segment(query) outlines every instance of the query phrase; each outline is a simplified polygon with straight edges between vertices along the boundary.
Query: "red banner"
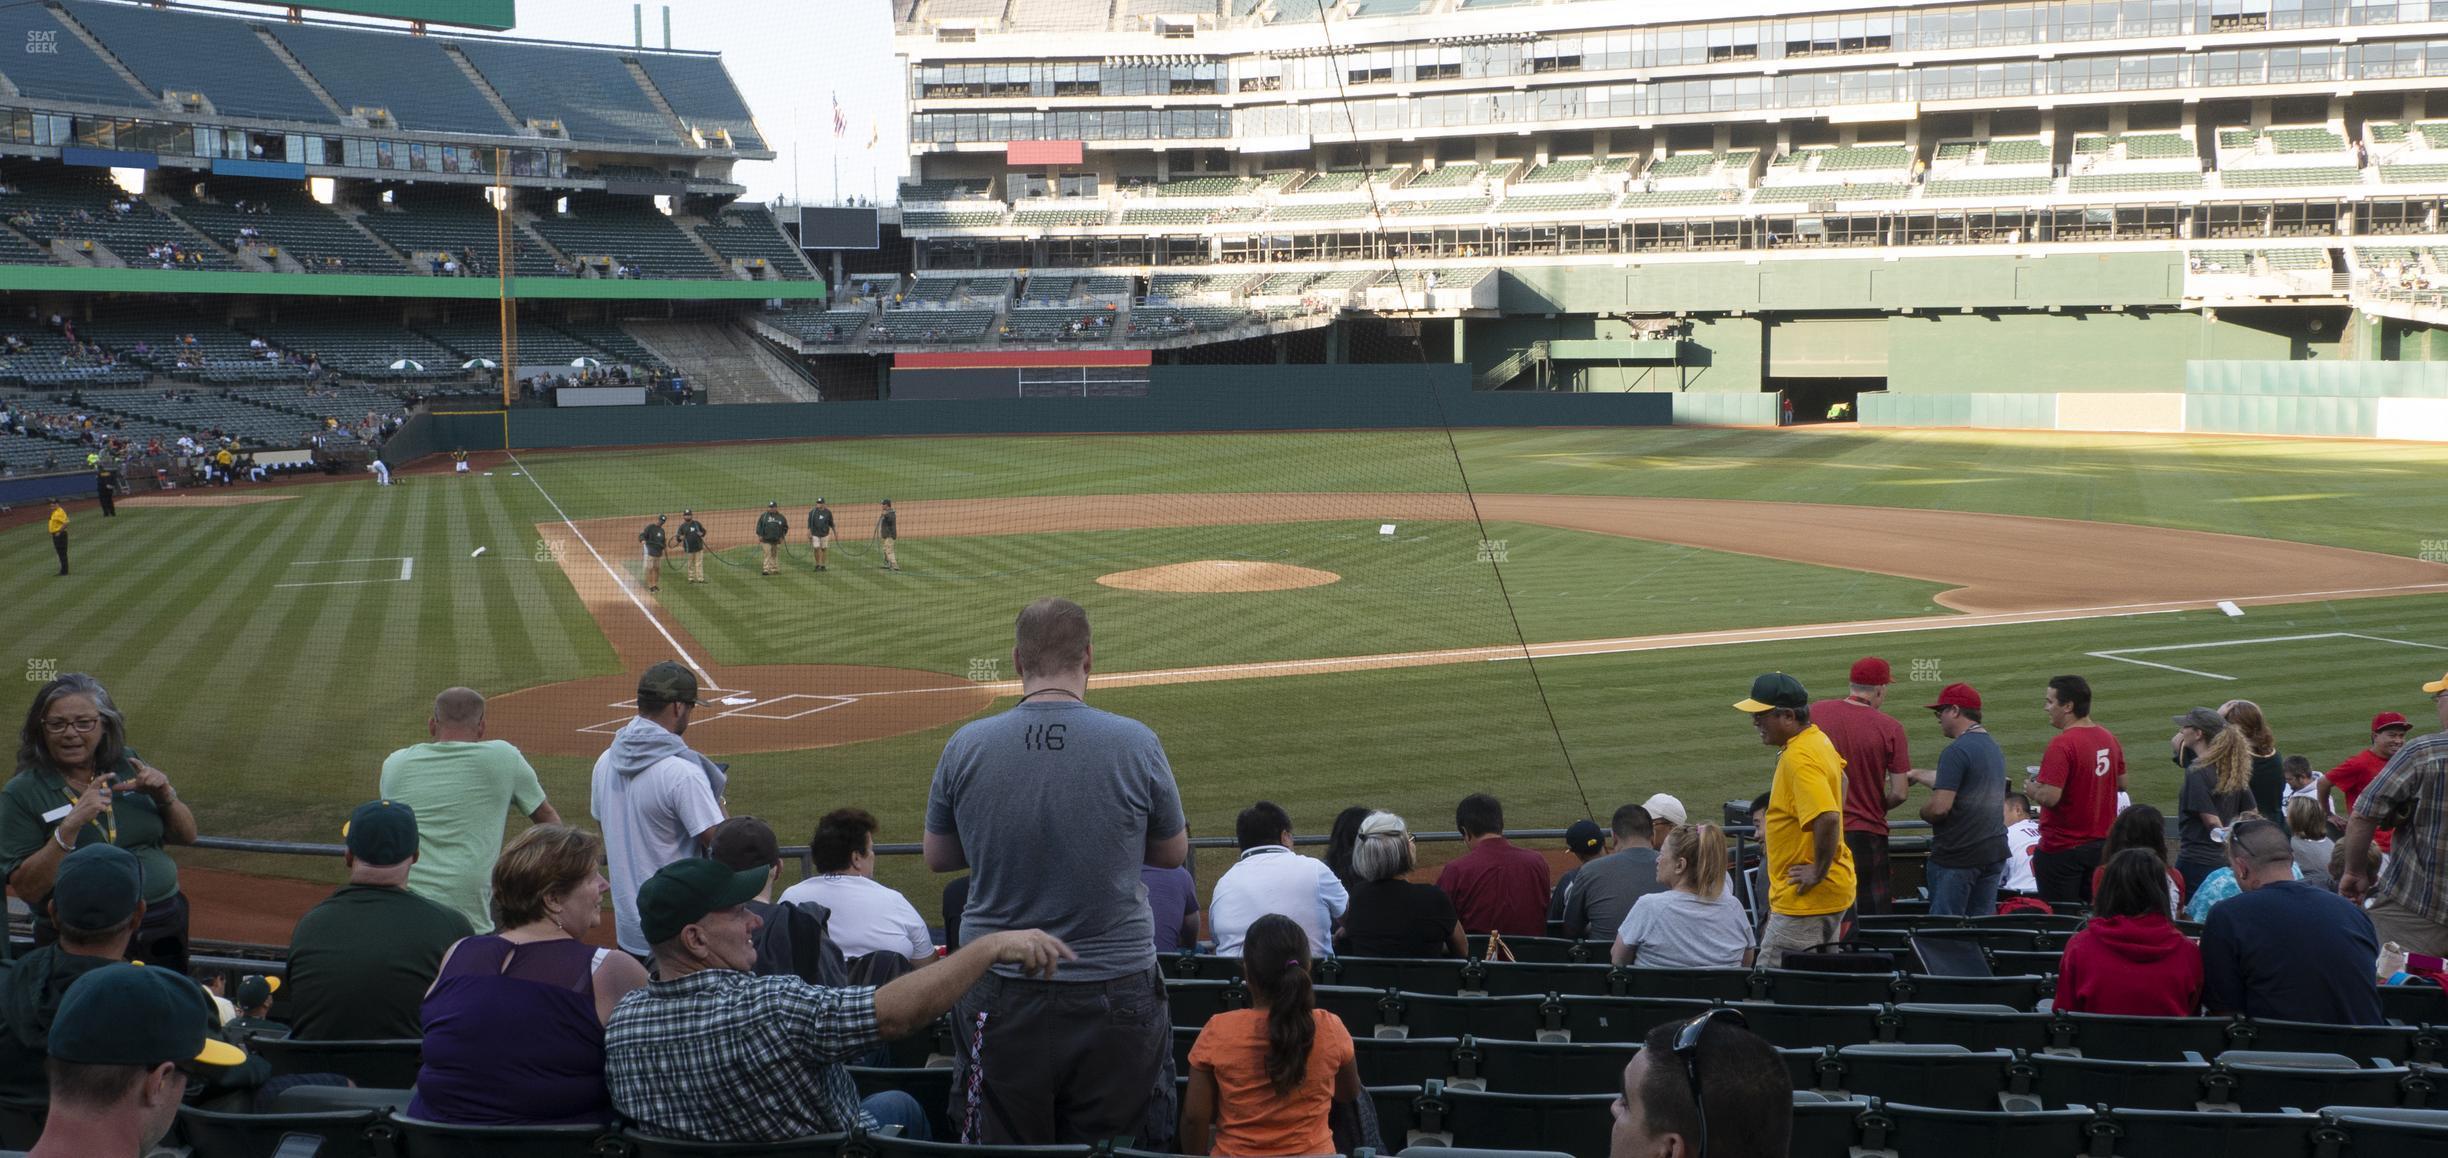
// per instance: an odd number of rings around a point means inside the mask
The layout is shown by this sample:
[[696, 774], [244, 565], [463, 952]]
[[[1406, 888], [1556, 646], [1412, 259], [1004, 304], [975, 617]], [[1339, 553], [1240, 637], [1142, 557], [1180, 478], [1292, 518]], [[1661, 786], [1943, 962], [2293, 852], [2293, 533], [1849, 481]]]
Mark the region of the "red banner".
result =
[[1013, 168], [1031, 166], [1078, 166], [1084, 163], [1084, 142], [1076, 140], [1063, 141], [1024, 141], [1007, 143], [1007, 165]]
[[1145, 367], [1153, 363], [1149, 350], [990, 350], [967, 352], [907, 352], [894, 354], [894, 368], [929, 369], [1052, 367]]

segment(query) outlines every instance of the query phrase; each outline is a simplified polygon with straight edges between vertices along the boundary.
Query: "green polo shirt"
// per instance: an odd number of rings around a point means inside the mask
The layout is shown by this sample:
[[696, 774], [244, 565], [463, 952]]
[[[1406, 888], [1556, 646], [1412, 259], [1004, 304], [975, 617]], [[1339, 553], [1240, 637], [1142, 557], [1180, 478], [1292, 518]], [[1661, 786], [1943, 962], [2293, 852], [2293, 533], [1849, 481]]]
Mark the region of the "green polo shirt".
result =
[[[165, 820], [152, 797], [128, 789], [114, 794], [110, 811], [87, 825], [73, 840], [78, 847], [91, 843], [114, 843], [138, 857], [144, 876], [143, 898], [148, 906], [162, 904], [179, 893], [177, 865], [163, 847]], [[76, 797], [59, 774], [34, 766], [20, 769], [0, 790], [0, 880], [11, 874], [48, 839]], [[132, 762], [137, 755], [131, 750], [114, 773], [123, 782], [132, 781], [137, 774]], [[26, 898], [31, 905], [40, 898]]]
[[451, 944], [474, 934], [464, 915], [403, 889], [349, 884], [305, 914], [294, 927], [285, 982], [275, 996], [275, 1016], [289, 1024], [296, 1039], [310, 1041], [421, 1038], [421, 1002]]

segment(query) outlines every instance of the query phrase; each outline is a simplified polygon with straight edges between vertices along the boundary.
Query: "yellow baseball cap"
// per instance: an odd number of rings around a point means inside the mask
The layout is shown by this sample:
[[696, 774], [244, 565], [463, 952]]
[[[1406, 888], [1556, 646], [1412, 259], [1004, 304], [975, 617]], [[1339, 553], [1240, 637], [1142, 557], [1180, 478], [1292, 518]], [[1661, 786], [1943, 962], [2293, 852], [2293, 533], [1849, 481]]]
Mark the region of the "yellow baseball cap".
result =
[[2444, 674], [2441, 679], [2423, 685], [2422, 690], [2427, 694], [2437, 695], [2443, 692], [2448, 692], [2448, 674]]

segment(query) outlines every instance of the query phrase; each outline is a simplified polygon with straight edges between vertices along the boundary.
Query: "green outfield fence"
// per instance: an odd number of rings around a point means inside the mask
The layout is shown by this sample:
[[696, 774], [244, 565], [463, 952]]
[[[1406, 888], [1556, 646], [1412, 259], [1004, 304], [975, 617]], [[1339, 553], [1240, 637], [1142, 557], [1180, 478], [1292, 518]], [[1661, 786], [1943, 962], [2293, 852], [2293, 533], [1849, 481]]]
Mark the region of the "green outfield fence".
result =
[[1661, 426], [1682, 422], [1773, 424], [1775, 399], [1770, 395], [1473, 391], [1468, 366], [1441, 363], [1428, 365], [1153, 366], [1145, 397], [982, 399], [681, 407], [593, 407], [431, 412], [414, 418], [384, 447], [383, 459], [396, 466], [454, 449], [483, 450], [646, 445], [853, 437], [1395, 429], [1458, 427]]
[[1866, 427], [1952, 427], [2110, 432], [2168, 432], [2360, 438], [2436, 442], [2448, 441], [2448, 363], [2259, 361], [2188, 361], [2182, 393], [1873, 393], [1860, 396], [1860, 424]]

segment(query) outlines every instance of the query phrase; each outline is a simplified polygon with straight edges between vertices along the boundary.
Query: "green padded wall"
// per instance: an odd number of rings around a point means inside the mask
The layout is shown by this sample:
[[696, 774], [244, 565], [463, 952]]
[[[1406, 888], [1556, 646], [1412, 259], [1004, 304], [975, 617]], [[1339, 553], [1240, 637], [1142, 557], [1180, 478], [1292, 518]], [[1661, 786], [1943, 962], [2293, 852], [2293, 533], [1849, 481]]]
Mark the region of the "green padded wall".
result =
[[1671, 260], [1507, 269], [1500, 280], [1500, 307], [1509, 314], [1758, 310], [1798, 311], [1921, 308], [2013, 308], [2133, 306], [2174, 306], [2182, 300], [2182, 255], [2163, 250], [2151, 253], [2026, 255], [1914, 256], [1897, 259], [1764, 260], [1755, 264], [1736, 259]]
[[2250, 396], [2298, 396], [2339, 398], [2413, 397], [2420, 398], [2448, 398], [2448, 362], [2316, 362], [2209, 360], [2188, 362], [2183, 387], [2188, 394]]

